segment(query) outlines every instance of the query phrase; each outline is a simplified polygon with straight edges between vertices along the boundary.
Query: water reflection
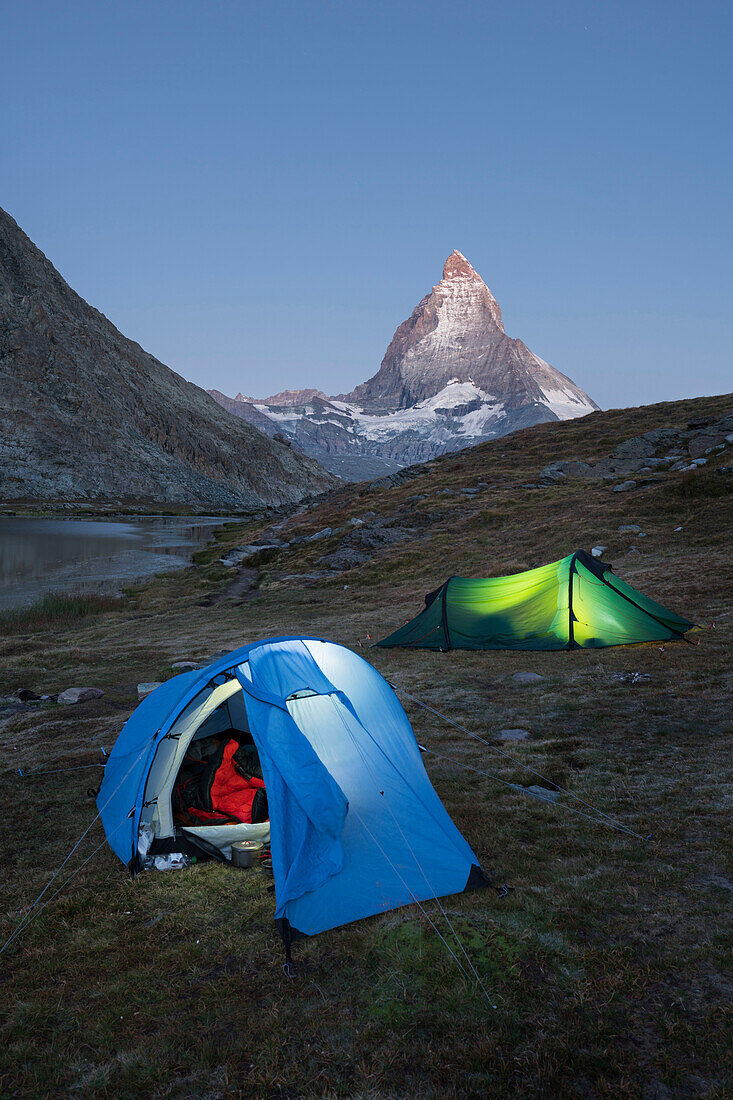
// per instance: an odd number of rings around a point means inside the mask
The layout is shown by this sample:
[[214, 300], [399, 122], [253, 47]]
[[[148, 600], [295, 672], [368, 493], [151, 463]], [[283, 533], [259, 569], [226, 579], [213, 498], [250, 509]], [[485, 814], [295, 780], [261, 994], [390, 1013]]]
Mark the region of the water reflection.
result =
[[195, 551], [207, 543], [214, 526], [225, 522], [219, 517], [156, 517], [119, 521], [109, 520], [40, 519], [21, 517], [0, 517], [0, 610], [30, 605], [48, 592], [90, 591], [107, 593], [119, 590], [122, 585], [158, 572], [176, 570], [186, 565]]

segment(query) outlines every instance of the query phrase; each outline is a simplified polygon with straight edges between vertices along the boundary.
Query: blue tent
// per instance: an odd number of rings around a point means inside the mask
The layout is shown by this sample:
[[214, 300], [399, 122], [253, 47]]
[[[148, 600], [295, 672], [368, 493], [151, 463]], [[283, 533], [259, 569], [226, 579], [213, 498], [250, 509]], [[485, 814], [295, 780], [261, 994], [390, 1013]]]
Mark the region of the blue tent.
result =
[[144, 699], [125, 725], [111, 753], [97, 801], [109, 844], [134, 874], [150, 850], [176, 851], [191, 841], [230, 857], [232, 841], [264, 827], [247, 824], [183, 828], [172, 820], [171, 793], [183, 758], [191, 743], [222, 730], [238, 730], [250, 736], [258, 752], [269, 801], [269, 833], [276, 893], [276, 920], [286, 942], [406, 904], [489, 884], [475, 855], [452, 822], [427, 777], [412, 728], [391, 686], [363, 658], [340, 645], [312, 638], [292, 637], [257, 642], [233, 652], [202, 669], [176, 676]]

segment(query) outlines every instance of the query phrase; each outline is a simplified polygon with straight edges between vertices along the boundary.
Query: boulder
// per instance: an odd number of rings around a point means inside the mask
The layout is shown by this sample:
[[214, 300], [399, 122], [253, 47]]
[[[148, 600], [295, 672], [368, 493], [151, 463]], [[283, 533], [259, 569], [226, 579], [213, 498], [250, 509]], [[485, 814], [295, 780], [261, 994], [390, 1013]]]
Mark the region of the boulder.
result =
[[142, 699], [151, 693], [161, 685], [161, 682], [144, 682], [137, 685], [137, 690], [138, 698]]
[[23, 703], [38, 700], [42, 697], [31, 689], [25, 688], [18, 688], [13, 694], [16, 699]]
[[614, 492], [623, 492], [628, 491], [633, 489], [637, 487], [637, 482], [633, 480], [627, 480], [616, 485], [613, 489]]
[[311, 535], [305, 537], [305, 542], [314, 542], [328, 537], [335, 533], [334, 529], [331, 527], [326, 527]]
[[524, 729], [517, 728], [515, 729], [504, 729], [497, 732], [496, 737], [504, 741], [524, 741], [530, 738], [530, 732]]
[[337, 550], [318, 559], [318, 564], [321, 564], [334, 571], [345, 571], [363, 564], [367, 561], [371, 560], [371, 555], [365, 551], [354, 548], [344, 547]]
[[695, 436], [689, 441], [688, 450], [691, 458], [698, 458], [708, 453], [716, 447], [726, 442], [725, 436], [720, 433], [714, 433], [704, 432]]
[[652, 457], [656, 448], [655, 442], [644, 436], [638, 436], [625, 441], [616, 447], [611, 456], [616, 459], [626, 460], [645, 459]]
[[681, 433], [679, 430], [670, 428], [658, 428], [642, 434], [640, 438], [647, 441], [653, 445], [655, 449], [663, 445], [668, 446], [679, 441], [681, 437]]
[[612, 457], [601, 460], [596, 466], [595, 471], [597, 477], [605, 477], [616, 478], [637, 472], [645, 465], [645, 460], [640, 458], [631, 459], [620, 459]]
[[[540, 475], [541, 482], [548, 484], [559, 482], [566, 480], [567, 476], [566, 472], [560, 468], [562, 463], [555, 463], [547, 466], [542, 469]], [[447, 490], [442, 491], [447, 493]]]
[[601, 558], [603, 554], [608, 548], [607, 546], [600, 545], [592, 548], [591, 554], [595, 558]]
[[512, 679], [514, 683], [521, 684], [537, 683], [542, 681], [546, 678], [539, 674], [532, 672], [518, 672], [513, 675]]
[[104, 693], [101, 689], [90, 687], [71, 687], [63, 691], [58, 695], [57, 702], [64, 705], [68, 705], [81, 703], [89, 701], [102, 697]]
[[618, 532], [622, 534], [627, 533], [642, 534], [642, 528], [637, 524], [626, 524], [618, 527]]
[[345, 539], [343, 545], [356, 548], [360, 547], [368, 549], [374, 549], [391, 545], [414, 538], [418, 532], [415, 528], [371, 526], [365, 526], [356, 530]]

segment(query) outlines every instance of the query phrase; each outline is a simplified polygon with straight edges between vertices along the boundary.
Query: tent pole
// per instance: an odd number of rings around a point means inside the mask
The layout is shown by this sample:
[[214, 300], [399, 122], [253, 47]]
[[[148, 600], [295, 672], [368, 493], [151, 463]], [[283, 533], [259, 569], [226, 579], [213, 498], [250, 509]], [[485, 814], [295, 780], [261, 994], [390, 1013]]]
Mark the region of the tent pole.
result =
[[447, 610], [447, 595], [448, 587], [451, 579], [450, 576], [443, 586], [442, 595], [442, 623], [445, 637], [446, 647], [446, 651], [450, 651], [452, 647], [449, 630]]
[[573, 554], [569, 568], [569, 632], [568, 649], [571, 650], [576, 647], [574, 636], [574, 624], [573, 601], [573, 577], [575, 570], [575, 563], [577, 554]]

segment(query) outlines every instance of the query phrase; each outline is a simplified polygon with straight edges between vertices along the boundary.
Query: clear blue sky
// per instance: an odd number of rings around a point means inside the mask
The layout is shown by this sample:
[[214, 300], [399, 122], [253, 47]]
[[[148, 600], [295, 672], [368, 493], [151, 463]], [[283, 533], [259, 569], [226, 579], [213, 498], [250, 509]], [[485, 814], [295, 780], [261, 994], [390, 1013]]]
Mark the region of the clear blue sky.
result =
[[729, 3], [633, 2], [345, 2], [186, 2], [0, 0], [2, 139], [0, 150], [0, 201], [81, 295], [167, 364], [202, 386], [261, 396], [286, 387], [317, 386], [333, 394], [373, 375], [396, 326], [440, 277], [443, 260], [454, 247], [466, 254], [501, 302], [507, 331], [580, 384], [605, 408], [733, 389], [731, 255], [733, 17]]

